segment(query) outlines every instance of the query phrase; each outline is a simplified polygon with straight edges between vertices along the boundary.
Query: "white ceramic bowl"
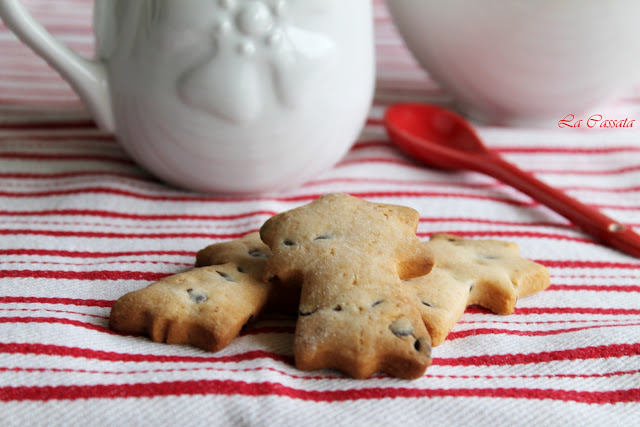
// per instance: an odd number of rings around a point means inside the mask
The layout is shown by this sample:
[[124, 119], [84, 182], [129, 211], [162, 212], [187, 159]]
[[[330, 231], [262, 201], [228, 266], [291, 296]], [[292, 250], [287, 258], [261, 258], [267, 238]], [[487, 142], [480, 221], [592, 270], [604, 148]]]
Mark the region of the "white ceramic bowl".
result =
[[609, 100], [640, 81], [640, 0], [629, 0], [387, 0], [388, 9], [407, 46], [427, 72], [454, 96], [459, 110], [477, 120], [494, 124], [518, 125], [523, 124], [554, 124], [569, 114], [580, 115]]

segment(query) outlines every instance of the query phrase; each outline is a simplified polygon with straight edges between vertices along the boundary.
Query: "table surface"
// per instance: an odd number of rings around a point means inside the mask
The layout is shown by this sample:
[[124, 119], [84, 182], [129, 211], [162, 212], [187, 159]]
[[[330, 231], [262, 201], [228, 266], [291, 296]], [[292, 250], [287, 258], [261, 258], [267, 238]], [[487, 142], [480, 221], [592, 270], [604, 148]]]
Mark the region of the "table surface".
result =
[[[133, 163], [111, 136], [99, 131], [67, 83], [0, 25], [0, 425], [61, 424], [171, 424], [314, 425], [464, 424], [552, 425], [631, 425], [640, 418], [640, 261], [603, 246], [553, 212], [492, 178], [469, 172], [447, 172], [423, 167], [399, 152], [387, 139], [381, 120], [386, 105], [409, 100], [446, 104], [451, 100], [413, 61], [398, 37], [381, 2], [375, 1], [378, 86], [368, 122], [350, 151], [334, 168], [289, 192], [254, 198], [223, 198], [180, 191], [155, 180]], [[524, 256], [546, 265], [551, 275], [550, 289], [520, 300], [514, 315], [498, 316], [479, 308], [469, 308], [444, 343], [433, 349], [433, 364], [422, 378], [410, 382], [378, 374], [367, 380], [353, 380], [333, 371], [303, 372], [294, 369], [291, 349], [295, 320], [272, 316], [255, 324], [219, 353], [210, 353], [191, 347], [151, 343], [147, 338], [119, 335], [107, 329], [110, 307], [119, 296], [192, 266], [197, 249], [256, 230], [271, 215], [307, 203], [328, 192], [345, 192], [370, 200], [411, 206], [421, 213], [418, 235], [424, 241], [438, 231], [469, 237], [517, 241]], [[636, 119], [631, 129], [561, 129], [553, 122], [547, 129], [476, 127], [488, 146], [542, 180], [640, 231], [640, 91], [631, 89], [615, 101], [592, 112], [615, 118]], [[43, 1], [25, 1], [41, 23], [78, 51], [92, 56], [91, 2], [81, 0]]]

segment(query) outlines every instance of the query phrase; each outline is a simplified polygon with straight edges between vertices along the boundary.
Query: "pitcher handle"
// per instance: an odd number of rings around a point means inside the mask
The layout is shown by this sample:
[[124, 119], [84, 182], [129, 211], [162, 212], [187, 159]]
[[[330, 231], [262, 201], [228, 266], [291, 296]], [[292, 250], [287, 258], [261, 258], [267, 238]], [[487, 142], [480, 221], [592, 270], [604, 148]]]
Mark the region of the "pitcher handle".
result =
[[0, 0], [0, 15], [6, 26], [16, 34], [21, 40], [46, 61], [70, 84], [83, 101], [100, 127], [105, 131], [113, 132], [115, 128], [105, 64], [101, 61], [84, 58], [73, 51], [55, 38], [41, 25], [35, 20], [19, 0]]

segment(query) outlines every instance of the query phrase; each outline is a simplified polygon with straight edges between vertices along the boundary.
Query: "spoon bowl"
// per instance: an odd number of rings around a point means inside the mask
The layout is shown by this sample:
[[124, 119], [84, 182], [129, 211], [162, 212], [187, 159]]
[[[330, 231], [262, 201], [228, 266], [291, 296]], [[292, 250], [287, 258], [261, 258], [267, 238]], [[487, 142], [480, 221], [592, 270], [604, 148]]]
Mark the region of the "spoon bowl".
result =
[[[425, 104], [407, 104], [399, 106], [395, 106], [388, 109], [386, 115], [386, 122], [390, 124], [387, 128], [390, 133], [396, 133], [394, 140], [401, 148], [408, 149], [415, 147], [415, 143], [407, 143], [408, 139], [400, 136], [403, 134], [420, 135], [422, 139], [428, 141], [432, 144], [441, 146], [443, 151], [438, 154], [433, 166], [454, 169], [465, 166], [458, 164], [456, 160], [464, 152], [479, 154], [487, 154], [489, 151], [469, 123], [453, 112], [433, 105]], [[450, 165], [447, 160], [453, 161]], [[421, 160], [427, 162], [426, 158]]]
[[469, 122], [460, 116], [448, 110], [434, 105], [411, 103], [393, 105], [387, 109], [384, 119], [385, 126], [392, 141], [410, 156], [428, 165], [440, 168], [451, 169], [471, 170], [491, 176], [521, 191], [560, 214], [587, 232], [611, 246], [640, 259], [640, 236], [628, 227], [539, 180], [532, 175], [516, 167], [485, 146]]

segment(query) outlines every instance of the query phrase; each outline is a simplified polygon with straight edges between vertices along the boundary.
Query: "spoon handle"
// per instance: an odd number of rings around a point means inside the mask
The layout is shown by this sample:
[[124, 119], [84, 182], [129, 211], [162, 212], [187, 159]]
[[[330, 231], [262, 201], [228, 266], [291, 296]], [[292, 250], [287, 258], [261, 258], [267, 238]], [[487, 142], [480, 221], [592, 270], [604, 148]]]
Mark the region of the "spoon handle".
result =
[[478, 172], [482, 172], [516, 188], [560, 214], [585, 231], [611, 246], [632, 256], [640, 258], [640, 235], [636, 234], [631, 227], [625, 225], [582, 203], [559, 190], [550, 186], [536, 178], [531, 174], [522, 170], [493, 153], [488, 153], [484, 162], [478, 162], [475, 168]]

